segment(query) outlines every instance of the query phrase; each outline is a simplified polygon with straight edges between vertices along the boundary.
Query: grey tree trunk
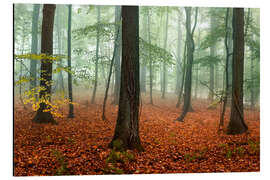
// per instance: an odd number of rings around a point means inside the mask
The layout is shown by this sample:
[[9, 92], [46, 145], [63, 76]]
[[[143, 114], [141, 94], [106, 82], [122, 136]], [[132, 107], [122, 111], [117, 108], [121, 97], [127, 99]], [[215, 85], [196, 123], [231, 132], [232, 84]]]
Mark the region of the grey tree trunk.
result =
[[[58, 54], [61, 55], [62, 53], [62, 48], [61, 44], [62, 38], [62, 32], [61, 34], [62, 29], [61, 24], [62, 24], [61, 19], [62, 16], [61, 15], [62, 8], [59, 4], [56, 9], [56, 18], [57, 24], [56, 22], [57, 34], [57, 38], [58, 44], [57, 42], [58, 48]], [[58, 74], [57, 78], [58, 86], [59, 84], [58, 88], [62, 91], [64, 92], [64, 83], [63, 74], [61, 70]], [[60, 59], [59, 62], [59, 66], [62, 67], [62, 59]]]
[[181, 16], [180, 11], [178, 11], [178, 15], [177, 28], [178, 32], [177, 45], [177, 55], [176, 72], [176, 82], [175, 93], [178, 94], [179, 94], [181, 83], [181, 73], [184, 73], [182, 72], [181, 71], [181, 47], [182, 43], [181, 45], [182, 36], [181, 21]]
[[[68, 67], [70, 71], [72, 70], [71, 59], [71, 31], [72, 15], [72, 5], [68, 5], [68, 35], [68, 43], [67, 41], [68, 47]], [[68, 76], [68, 87], [69, 103], [69, 112], [68, 117], [70, 118], [74, 118], [74, 108], [73, 104], [72, 87], [72, 75], [69, 71]]]
[[[150, 62], [149, 60], [150, 76], [150, 86], [149, 90], [150, 92], [149, 91], [150, 95], [150, 104], [153, 104], [152, 90], [153, 88], [153, 79], [152, 64], [151, 49], [149, 49], [149, 58]], [[151, 23], [150, 19], [149, 8], [147, 10], [147, 21], [148, 29], [147, 27], [148, 31], [148, 43], [151, 44], [151, 36], [150, 23]]]
[[176, 119], [179, 121], [183, 121], [184, 118], [188, 111], [190, 111], [191, 107], [191, 98], [192, 80], [192, 71], [193, 59], [193, 55], [195, 48], [193, 37], [194, 32], [197, 22], [198, 8], [196, 8], [195, 21], [195, 22], [193, 27], [191, 31], [191, 9], [192, 8], [189, 7], [185, 8], [186, 14], [186, 21], [187, 45], [187, 61], [185, 83], [185, 90], [183, 111], [181, 115]]
[[115, 29], [115, 37], [117, 33], [118, 28], [119, 30], [119, 34], [117, 37], [115, 47], [115, 59], [114, 63], [115, 75], [115, 80], [114, 95], [114, 99], [112, 103], [113, 104], [118, 104], [119, 100], [120, 86], [121, 72], [120, 61], [121, 55], [120, 57], [121, 49], [121, 7], [119, 6], [115, 6], [115, 24], [116, 22]]
[[[163, 76], [162, 87], [162, 99], [165, 99], [165, 94], [167, 90], [167, 69], [166, 64], [167, 63], [163, 62], [163, 73], [162, 78]], [[165, 34], [163, 48], [166, 49], [167, 47], [167, 43], [168, 27], [168, 21], [169, 11], [167, 6], [166, 19]]]
[[97, 6], [97, 36], [96, 49], [96, 53], [95, 68], [95, 76], [94, 87], [92, 96], [91, 100], [91, 104], [94, 104], [95, 102], [96, 93], [98, 80], [98, 66], [99, 52], [99, 48], [100, 34], [99, 30], [100, 16], [100, 6]]
[[[214, 71], [215, 67], [214, 69], [214, 64], [210, 64], [210, 69], [209, 86], [209, 100], [212, 101], [213, 101], [214, 95]], [[215, 18], [213, 14], [212, 14], [210, 18], [212, 19], [210, 19], [211, 29], [211, 34], [213, 34], [215, 29]], [[213, 57], [216, 55], [216, 51], [215, 44], [213, 44], [210, 48], [210, 56]]]
[[[40, 4], [34, 4], [33, 8], [32, 23], [32, 33], [31, 50], [31, 54], [37, 54], [38, 42], [38, 22], [39, 18]], [[32, 89], [37, 86], [36, 81], [37, 83], [37, 60], [31, 60], [30, 63], [30, 89]]]
[[228, 68], [229, 62], [229, 49], [228, 44], [229, 30], [228, 24], [229, 16], [230, 9], [228, 7], [227, 9], [225, 21], [225, 39], [224, 41], [226, 50], [226, 54], [225, 71], [225, 93], [223, 99], [223, 103], [221, 115], [220, 120], [219, 127], [219, 131], [222, 130], [223, 132], [224, 122], [224, 117], [226, 110], [227, 101], [228, 97], [229, 85], [229, 70], [228, 72], [229, 66]]
[[242, 8], [234, 8], [233, 11], [233, 62], [232, 87], [232, 93], [231, 112], [230, 121], [227, 130], [227, 134], [240, 134], [246, 132], [248, 128], [244, 121], [243, 104], [243, 89], [244, 55], [244, 9]]
[[121, 69], [121, 79], [120, 94], [118, 116], [113, 139], [109, 145], [111, 147], [122, 149], [134, 149], [143, 150], [143, 147], [141, 146], [139, 134], [139, 104], [140, 100], [139, 69], [139, 6], [122, 6], [122, 43], [123, 47], [122, 52], [122, 57], [123, 57]]

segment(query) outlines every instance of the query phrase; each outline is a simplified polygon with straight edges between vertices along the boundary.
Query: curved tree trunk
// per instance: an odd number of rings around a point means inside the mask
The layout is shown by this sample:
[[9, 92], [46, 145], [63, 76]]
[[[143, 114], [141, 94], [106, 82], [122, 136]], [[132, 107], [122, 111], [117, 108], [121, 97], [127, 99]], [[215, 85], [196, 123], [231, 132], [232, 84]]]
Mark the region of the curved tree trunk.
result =
[[195, 21], [195, 22], [193, 27], [191, 31], [191, 9], [192, 8], [189, 7], [185, 8], [186, 14], [186, 21], [187, 39], [187, 61], [185, 83], [185, 90], [183, 111], [181, 115], [176, 119], [179, 121], [183, 121], [184, 118], [188, 111], [193, 111], [191, 107], [191, 96], [192, 78], [192, 71], [193, 59], [193, 55], [195, 47], [193, 37], [194, 32], [197, 22], [198, 8], [196, 8]]
[[[56, 5], [50, 4], [45, 4], [43, 7], [43, 14], [42, 27], [41, 48], [41, 53], [43, 53], [47, 55], [48, 56], [52, 55], [53, 51], [53, 35], [54, 17]], [[41, 99], [50, 101], [51, 100], [51, 96], [52, 68], [52, 61], [50, 60], [43, 59], [42, 61], [41, 59], [41, 63], [40, 86], [45, 90], [41, 90], [39, 94], [39, 98]], [[51, 107], [49, 105], [44, 102], [41, 102], [38, 110], [33, 120], [33, 122], [38, 123], [51, 123], [56, 124], [56, 121], [54, 120], [50, 110], [46, 111]]]

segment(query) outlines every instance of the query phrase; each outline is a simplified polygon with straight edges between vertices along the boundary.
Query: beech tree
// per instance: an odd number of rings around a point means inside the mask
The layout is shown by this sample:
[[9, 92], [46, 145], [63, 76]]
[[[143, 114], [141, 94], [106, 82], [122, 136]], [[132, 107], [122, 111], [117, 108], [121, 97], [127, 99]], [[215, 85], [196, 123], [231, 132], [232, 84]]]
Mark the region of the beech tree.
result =
[[244, 9], [242, 8], [234, 8], [233, 11], [233, 51], [232, 74], [232, 93], [231, 110], [230, 121], [227, 130], [227, 134], [240, 134], [245, 132], [249, 129], [248, 128], [244, 121], [243, 102], [243, 87], [244, 65]]
[[[41, 103], [39, 104], [39, 108], [33, 120], [33, 122], [38, 123], [51, 123], [55, 124], [56, 122], [53, 117], [50, 111], [50, 104], [47, 102], [50, 102], [51, 98], [52, 76], [52, 62], [53, 61], [46, 58], [41, 60], [41, 66], [40, 71], [41, 69], [40, 78], [40, 84], [41, 90], [39, 93], [39, 98], [41, 99]], [[44, 4], [43, 9], [42, 31], [41, 42], [41, 53], [47, 54], [45, 55], [47, 56], [51, 56], [53, 52], [53, 35], [54, 17], [56, 5], [52, 4]]]
[[122, 6], [122, 53], [121, 74], [120, 95], [118, 113], [117, 121], [115, 129], [114, 136], [109, 146], [113, 148], [116, 142], [119, 146], [124, 149], [134, 149], [143, 150], [143, 147], [141, 146], [139, 134], [139, 108], [140, 96], [139, 73], [139, 13], [138, 15], [139, 7], [137, 6]]

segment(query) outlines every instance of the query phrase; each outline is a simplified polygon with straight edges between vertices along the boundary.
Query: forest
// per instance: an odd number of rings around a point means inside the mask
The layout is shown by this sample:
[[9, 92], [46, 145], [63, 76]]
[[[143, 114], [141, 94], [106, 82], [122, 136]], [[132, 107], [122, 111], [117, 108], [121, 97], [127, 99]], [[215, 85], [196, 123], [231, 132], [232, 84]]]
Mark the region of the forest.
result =
[[35, 4], [13, 4], [13, 107], [13, 176], [95, 175], [112, 174], [153, 174], [186, 173], [241, 172], [260, 172], [260, 8], [253, 8], [150, 6]]

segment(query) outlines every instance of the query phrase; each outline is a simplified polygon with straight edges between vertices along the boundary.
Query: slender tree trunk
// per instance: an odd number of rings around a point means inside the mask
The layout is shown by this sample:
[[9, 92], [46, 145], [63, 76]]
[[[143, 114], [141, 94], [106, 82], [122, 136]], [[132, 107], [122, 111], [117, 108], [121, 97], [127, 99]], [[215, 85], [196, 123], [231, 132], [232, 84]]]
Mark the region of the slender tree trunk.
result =
[[120, 149], [134, 149], [143, 150], [143, 147], [141, 146], [139, 134], [139, 105], [140, 101], [139, 68], [139, 6], [122, 6], [122, 42], [123, 46], [122, 53], [123, 61], [122, 59], [121, 76], [120, 96], [119, 105], [118, 116], [113, 139], [112, 140], [109, 146]]
[[94, 87], [92, 96], [91, 100], [91, 104], [94, 104], [95, 102], [96, 93], [98, 80], [98, 68], [99, 52], [99, 48], [100, 34], [99, 30], [100, 16], [100, 6], [97, 6], [97, 36], [96, 49], [96, 53], [95, 68], [95, 76]]
[[182, 101], [183, 91], [185, 79], [186, 71], [186, 59], [187, 43], [187, 39], [185, 42], [184, 50], [183, 61], [182, 65], [183, 63], [182, 72], [182, 77], [180, 89], [177, 102], [176, 106], [177, 108], [180, 107], [181, 101]]
[[[61, 20], [62, 14], [61, 16], [62, 9], [61, 5], [57, 5], [56, 12], [56, 20], [57, 36], [58, 54], [61, 55], [62, 53], [62, 48], [61, 44], [62, 46], [61, 40], [62, 42], [62, 35], [61, 31], [62, 29], [61, 24], [62, 24]], [[58, 74], [57, 79], [58, 84], [59, 84], [58, 88], [63, 92], [64, 92], [64, 80], [62, 71], [61, 70]], [[61, 60], [60, 58], [58, 67], [62, 67], [63, 66], [62, 63], [62, 58]]]
[[106, 105], [108, 94], [110, 82], [111, 77], [112, 73], [112, 69], [113, 67], [117, 49], [117, 40], [119, 35], [120, 27], [119, 25], [118, 28], [114, 43], [114, 47], [113, 56], [111, 62], [110, 68], [109, 71], [108, 80], [105, 92], [104, 100], [103, 105], [103, 109], [102, 120], [106, 120], [105, 112], [106, 110]]
[[[153, 104], [152, 90], [153, 88], [153, 79], [152, 75], [153, 77], [152, 73], [153, 75], [152, 68], [152, 62], [151, 51], [151, 47], [149, 50], [149, 60], [150, 76], [150, 86], [149, 90], [150, 96], [150, 104]], [[147, 10], [147, 19], [148, 29], [147, 27], [148, 31], [148, 43], [151, 44], [151, 38], [150, 23], [151, 23], [150, 19], [149, 8]]]
[[244, 121], [243, 104], [243, 83], [244, 61], [244, 9], [242, 8], [234, 8], [233, 11], [233, 68], [232, 93], [231, 112], [230, 121], [227, 130], [227, 134], [240, 134], [246, 132], [248, 128]]
[[229, 71], [228, 70], [229, 60], [229, 56], [228, 39], [228, 35], [229, 31], [228, 26], [229, 10], [229, 8], [227, 8], [226, 16], [225, 21], [225, 33], [226, 31], [224, 43], [225, 43], [226, 52], [226, 56], [225, 71], [225, 93], [223, 99], [223, 105], [220, 120], [219, 126], [219, 130], [222, 130], [223, 132], [224, 122], [224, 117], [226, 110], [227, 100], [227, 96], [229, 88], [229, 79], [228, 75]]
[[198, 8], [196, 8], [195, 21], [195, 22], [193, 27], [191, 31], [191, 9], [192, 8], [189, 7], [185, 8], [186, 14], [186, 19], [187, 43], [187, 65], [185, 81], [185, 89], [184, 102], [183, 111], [179, 118], [176, 119], [179, 121], [183, 121], [184, 118], [188, 111], [192, 110], [191, 105], [191, 98], [192, 80], [192, 71], [193, 59], [193, 55], [195, 48], [193, 37], [194, 32], [197, 22]]
[[114, 65], [115, 79], [114, 96], [114, 99], [112, 103], [113, 104], [118, 104], [119, 100], [120, 86], [121, 72], [120, 68], [120, 64], [121, 42], [121, 7], [119, 6], [115, 6], [115, 24], [116, 22], [115, 29], [115, 37], [117, 33], [117, 31], [119, 31], [119, 35], [117, 37], [115, 45], [115, 61]]
[[[48, 110], [52, 107], [45, 102], [47, 101], [51, 101], [51, 97], [52, 69], [52, 61], [50, 60], [43, 59], [42, 58], [41, 63], [40, 85], [42, 89], [39, 94], [39, 98], [42, 100], [47, 100], [45, 101], [40, 103], [39, 106], [40, 106], [33, 120], [33, 122], [38, 123], [51, 123], [56, 124], [56, 121], [54, 120], [50, 110]], [[50, 4], [44, 4], [43, 9], [42, 31], [41, 44], [41, 53], [43, 53], [47, 55], [48, 56], [52, 55], [53, 51], [53, 33], [54, 17], [56, 5]]]
[[[162, 99], [165, 99], [165, 94], [167, 90], [167, 71], [166, 62], [163, 62], [163, 78], [162, 85], [163, 83], [162, 87], [163, 85], [162, 90]], [[167, 42], [168, 28], [168, 17], [169, 11], [167, 6], [166, 21], [165, 31], [165, 35], [163, 47], [166, 51], [167, 46]]]
[[181, 41], [182, 37], [181, 20], [181, 15], [179, 11], [178, 14], [178, 19], [177, 26], [178, 24], [177, 28], [178, 32], [177, 47], [177, 55], [176, 72], [176, 82], [175, 93], [178, 94], [179, 94], [181, 83], [181, 73], [184, 73], [182, 72], [181, 71]]
[[[209, 100], [212, 101], [213, 101], [214, 97], [214, 71], [215, 67], [214, 69], [214, 64], [211, 63], [210, 66], [210, 70], [209, 85], [210, 89], [209, 87]], [[213, 14], [212, 13], [210, 22], [211, 26], [211, 34], [215, 33], [214, 32], [215, 26], [215, 21], [214, 17], [215, 18]], [[213, 57], [215, 56], [216, 51], [215, 44], [213, 44], [210, 48], [210, 56]]]
[[[34, 4], [33, 8], [32, 23], [32, 35], [31, 50], [31, 54], [37, 54], [38, 40], [38, 22], [39, 16], [40, 4]], [[37, 60], [31, 60], [30, 63], [30, 90], [37, 86], [36, 82], [37, 78]], [[37, 100], [37, 97], [36, 98]]]
[[[71, 59], [71, 31], [72, 15], [72, 5], [68, 5], [68, 36], [68, 67], [70, 72], [72, 70]], [[68, 117], [70, 118], [74, 118], [74, 108], [73, 104], [72, 87], [72, 75], [69, 71], [68, 76], [68, 87], [69, 103], [69, 112]]]

